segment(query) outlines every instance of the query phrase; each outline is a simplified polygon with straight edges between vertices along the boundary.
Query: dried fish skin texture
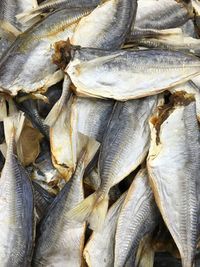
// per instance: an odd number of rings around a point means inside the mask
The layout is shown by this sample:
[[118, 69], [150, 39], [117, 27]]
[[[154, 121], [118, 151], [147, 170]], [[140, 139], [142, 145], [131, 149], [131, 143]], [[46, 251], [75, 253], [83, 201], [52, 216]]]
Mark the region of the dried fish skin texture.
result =
[[76, 88], [73, 90], [79, 95], [84, 96], [104, 98], [111, 98], [122, 101], [126, 100], [139, 98], [159, 93], [178, 84], [182, 83], [197, 75], [200, 70], [200, 60], [195, 56], [173, 51], [157, 50], [142, 50], [138, 51], [119, 51], [113, 52], [109, 55], [105, 51], [105, 55], [88, 61], [77, 59], [72, 59], [66, 69], [67, 72]]
[[57, 41], [68, 38], [72, 35], [77, 23], [79, 19], [87, 13], [88, 9], [75, 9], [65, 10], [66, 9], [51, 14], [42, 21], [24, 33], [20, 35], [1, 59], [0, 64], [0, 91], [6, 92], [12, 95], [16, 95], [20, 91], [28, 93], [37, 91], [38, 90], [45, 91], [50, 86], [61, 80], [63, 76], [62, 72], [57, 72], [57, 68], [52, 61], [52, 57], [54, 50], [53, 44]]
[[182, 260], [183, 267], [192, 266], [197, 242], [198, 201], [197, 182], [199, 178], [199, 162], [200, 158], [199, 151], [199, 130], [196, 115], [196, 111], [195, 102], [193, 101], [186, 104], [186, 99], [183, 99], [183, 102], [174, 106], [173, 107], [165, 120], [161, 124], [158, 133], [151, 122], [151, 144], [148, 159], [148, 170], [151, 184], [158, 205], [164, 220], [180, 252]]

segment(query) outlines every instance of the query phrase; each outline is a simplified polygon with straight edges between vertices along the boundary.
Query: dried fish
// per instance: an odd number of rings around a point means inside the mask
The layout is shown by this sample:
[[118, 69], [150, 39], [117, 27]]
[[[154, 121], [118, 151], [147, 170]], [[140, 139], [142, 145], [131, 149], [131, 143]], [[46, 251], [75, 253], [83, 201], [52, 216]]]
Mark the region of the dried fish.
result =
[[[152, 191], [148, 183], [147, 169], [142, 169], [137, 175], [128, 191], [127, 196], [123, 204], [119, 217], [117, 225], [115, 241], [115, 257], [114, 266], [119, 267], [125, 266], [126, 262], [132, 253], [135, 258], [136, 254], [139, 244], [140, 240], [147, 234], [152, 232], [155, 228], [158, 222], [159, 214]], [[135, 262], [133, 260], [132, 265], [135, 266]]]
[[[63, 79], [63, 75], [52, 62], [51, 57], [53, 53], [53, 44], [57, 41], [69, 38], [73, 33], [80, 18], [89, 13], [90, 9], [84, 8], [79, 9], [69, 9], [71, 10], [64, 9], [51, 14], [39, 23], [35, 25], [17, 38], [8, 51], [1, 59], [0, 64], [0, 91], [15, 95], [20, 91], [28, 93], [37, 91], [39, 90], [46, 91], [48, 87]], [[32, 66], [30, 68], [26, 66]]]
[[71, 43], [75, 45], [80, 45], [84, 47], [92, 47], [104, 49], [114, 49], [118, 48], [122, 45], [125, 40], [127, 35], [130, 30], [132, 23], [136, 14], [137, 6], [137, 0], [109, 0], [100, 5], [89, 15], [84, 18], [80, 20], [72, 38]]
[[[118, 218], [120, 213], [121, 207], [124, 201], [126, 194], [125, 192], [112, 206], [109, 210], [107, 215], [105, 219], [103, 230], [99, 233], [97, 232], [93, 232], [93, 233], [85, 247], [84, 252], [84, 257], [89, 267], [107, 267], [114, 266], [114, 246], [116, 227]], [[109, 240], [109, 242], [105, 242], [105, 240]]]
[[151, 145], [148, 158], [148, 169], [150, 180], [157, 204], [158, 205], [164, 220], [180, 252], [183, 267], [192, 266], [193, 264], [197, 242], [197, 229], [199, 204], [198, 201], [197, 181], [199, 178], [199, 162], [200, 158], [199, 149], [199, 129], [196, 117], [196, 110], [193, 96], [186, 93], [177, 93], [172, 96], [172, 101], [171, 105], [162, 108], [155, 117], [151, 118]]
[[22, 113], [17, 116], [6, 118], [4, 122], [6, 137], [6, 141], [8, 146], [6, 160], [1, 176], [0, 183], [0, 194], [1, 198], [0, 209], [0, 224], [2, 231], [0, 241], [0, 261], [2, 266], [30, 266], [32, 256], [34, 239], [34, 205], [32, 187], [31, 182], [25, 170], [19, 162], [15, 153], [15, 142], [19, 139], [21, 121], [23, 122]]
[[[122, 180], [142, 163], [149, 149], [149, 133], [148, 119], [155, 108], [157, 103], [157, 97], [150, 97], [138, 100], [129, 101], [122, 103], [118, 102], [115, 106], [100, 148], [99, 165], [99, 173], [101, 181], [101, 184], [97, 191], [91, 195], [76, 207], [69, 212], [68, 217], [80, 221], [88, 220], [90, 224], [90, 228], [96, 230], [101, 230], [107, 212], [108, 204], [108, 195], [110, 188]], [[124, 144], [120, 146], [119, 144]]]
[[193, 12], [193, 8], [190, 0], [188, 1], [180, 0], [182, 1], [170, 0], [163, 0], [159, 1], [155, 0], [138, 0], [138, 9], [136, 17], [135, 26], [142, 29], [164, 29], [175, 28], [181, 26], [191, 18], [194, 16]]
[[78, 95], [91, 97], [108, 98], [113, 98], [117, 100], [123, 100], [139, 98], [150, 95], [157, 94], [178, 84], [186, 82], [191, 78], [199, 74], [200, 70], [200, 62], [199, 58], [192, 55], [181, 53], [177, 51], [153, 50], [141, 50], [137, 51], [119, 51], [111, 52], [109, 56], [105, 52], [105, 55], [88, 61], [84, 61], [79, 59], [72, 59], [66, 69], [67, 72], [76, 88], [74, 90]]
[[81, 266], [83, 245], [84, 245], [84, 241], [85, 223], [75, 223], [66, 217], [67, 212], [83, 199], [83, 190], [82, 179], [85, 167], [94, 155], [97, 147], [95, 146], [93, 141], [89, 142], [78, 164], [75, 172], [72, 178], [64, 187], [52, 203], [48, 210], [48, 212], [41, 222], [39, 229], [39, 234], [36, 245], [33, 261], [33, 266], [47, 266], [51, 265], [56, 266], [61, 266], [66, 264], [66, 266]]
[[34, 200], [35, 204], [36, 214], [37, 214], [36, 216], [37, 224], [38, 224], [40, 220], [41, 220], [51, 203], [53, 202], [54, 198], [51, 194], [50, 194], [36, 182], [32, 181], [33, 187]]

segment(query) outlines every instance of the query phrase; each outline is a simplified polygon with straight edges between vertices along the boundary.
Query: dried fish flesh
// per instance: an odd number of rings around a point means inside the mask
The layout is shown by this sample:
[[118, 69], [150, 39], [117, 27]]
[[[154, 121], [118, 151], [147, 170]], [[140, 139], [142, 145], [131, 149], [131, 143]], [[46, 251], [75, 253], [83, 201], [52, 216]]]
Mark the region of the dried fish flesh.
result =
[[193, 264], [197, 242], [197, 229], [199, 204], [198, 201], [197, 181], [199, 178], [199, 162], [200, 158], [199, 149], [199, 129], [196, 117], [196, 110], [193, 96], [186, 93], [177, 93], [172, 96], [172, 101], [171, 105], [162, 108], [151, 120], [151, 145], [148, 158], [148, 169], [150, 180], [157, 204], [161, 212], [163, 218], [180, 252], [183, 267], [193, 266]]

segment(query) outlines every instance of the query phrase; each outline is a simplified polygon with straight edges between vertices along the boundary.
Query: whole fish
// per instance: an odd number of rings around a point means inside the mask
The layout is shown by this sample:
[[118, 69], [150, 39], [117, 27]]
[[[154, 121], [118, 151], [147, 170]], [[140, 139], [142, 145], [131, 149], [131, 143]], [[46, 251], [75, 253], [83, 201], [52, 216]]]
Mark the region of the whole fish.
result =
[[82, 178], [84, 173], [85, 167], [91, 159], [95, 153], [97, 148], [95, 141], [89, 141], [88, 145], [79, 162], [72, 178], [64, 187], [54, 200], [48, 210], [40, 225], [33, 258], [33, 266], [62, 266], [77, 267], [81, 266], [82, 258], [82, 252], [84, 243], [85, 223], [74, 222], [66, 217], [67, 211], [79, 203], [83, 198], [83, 189]]
[[34, 239], [34, 202], [31, 182], [25, 170], [17, 159], [15, 142], [17, 141], [20, 134], [21, 124], [21, 120], [23, 123], [23, 114], [19, 114], [16, 116], [7, 118], [4, 122], [6, 141], [8, 146], [5, 164], [1, 174], [0, 185], [0, 196], [1, 200], [0, 205], [0, 226], [2, 230], [0, 241], [0, 260], [1, 266], [10, 267], [14, 266], [23, 267], [30, 267], [33, 249]]
[[[159, 213], [153, 194], [148, 182], [148, 177], [146, 169], [142, 169], [137, 175], [128, 191], [127, 195], [122, 207], [117, 224], [115, 240], [115, 255], [114, 266], [119, 267], [125, 266], [126, 262], [131, 255], [136, 258], [136, 254], [139, 244], [140, 240], [147, 234], [152, 232], [155, 228], [158, 223]], [[132, 266], [135, 266], [135, 262], [132, 262]]]
[[[106, 51], [105, 56], [101, 56], [88, 61], [77, 59], [72, 59], [66, 69], [66, 71], [70, 77], [75, 87], [74, 91], [79, 95], [86, 96], [104, 98], [113, 98], [119, 100], [133, 99], [159, 93], [178, 84], [182, 83], [199, 74], [200, 68], [200, 60], [195, 56], [174, 51], [156, 50], [141, 50], [137, 51], [122, 51], [110, 52], [110, 56]], [[94, 49], [89, 51], [95, 54]]]
[[35, 25], [19, 36], [4, 56], [0, 59], [0, 91], [15, 95], [20, 91], [28, 93], [40, 90], [45, 91], [49, 87], [62, 79], [63, 75], [52, 62], [51, 57], [53, 53], [53, 44], [57, 41], [68, 38], [72, 35], [77, 23], [84, 15], [88, 14], [89, 10], [88, 8], [82, 8], [80, 9], [65, 9], [52, 13], [39, 23]]
[[[111, 207], [109, 210], [107, 215], [105, 219], [104, 226], [101, 232], [100, 233], [96, 232], [93, 232], [88, 242], [85, 247], [84, 252], [84, 257], [89, 267], [107, 267], [114, 266], [114, 251], [115, 237], [116, 227], [121, 208], [122, 205], [124, 201], [126, 194], [125, 192]], [[105, 242], [105, 240], [109, 240], [109, 242]]]
[[148, 159], [148, 169], [150, 181], [155, 197], [158, 206], [161, 212], [163, 218], [180, 252], [183, 267], [192, 267], [194, 261], [195, 251], [197, 243], [197, 231], [199, 204], [198, 197], [199, 194], [197, 184], [199, 177], [199, 162], [200, 158], [199, 149], [199, 128], [196, 116], [196, 109], [193, 95], [181, 92], [172, 95], [170, 104], [160, 107], [156, 115], [151, 118], [150, 126], [151, 128], [151, 144]]
[[149, 148], [149, 138], [150, 130], [148, 124], [148, 120], [151, 114], [154, 110], [157, 104], [157, 97], [144, 98], [144, 99], [128, 101], [123, 103], [119, 102], [115, 105], [100, 148], [99, 163], [99, 172], [101, 183], [97, 191], [88, 197], [76, 207], [69, 212], [68, 217], [78, 221], [87, 220], [90, 224], [90, 228], [98, 231], [101, 229], [107, 212], [108, 204], [108, 194], [111, 187], [123, 180], [126, 176], [137, 168], [141, 164], [145, 157]]

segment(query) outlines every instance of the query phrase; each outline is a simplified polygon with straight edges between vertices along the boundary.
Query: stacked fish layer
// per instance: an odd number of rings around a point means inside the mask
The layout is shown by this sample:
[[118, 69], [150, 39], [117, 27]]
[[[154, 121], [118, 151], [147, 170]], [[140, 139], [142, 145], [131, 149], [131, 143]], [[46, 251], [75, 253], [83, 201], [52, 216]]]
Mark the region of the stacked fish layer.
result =
[[200, 134], [199, 130], [200, 112], [200, 0], [47, 0], [43, 1], [29, 0], [1, 0], [0, 7], [0, 194], [0, 267], [87, 267], [200, 267]]

